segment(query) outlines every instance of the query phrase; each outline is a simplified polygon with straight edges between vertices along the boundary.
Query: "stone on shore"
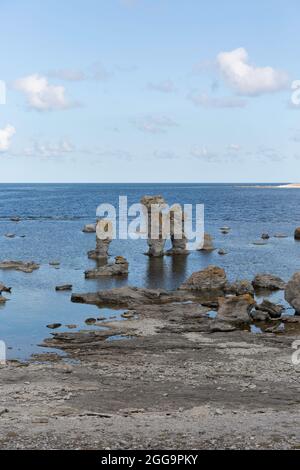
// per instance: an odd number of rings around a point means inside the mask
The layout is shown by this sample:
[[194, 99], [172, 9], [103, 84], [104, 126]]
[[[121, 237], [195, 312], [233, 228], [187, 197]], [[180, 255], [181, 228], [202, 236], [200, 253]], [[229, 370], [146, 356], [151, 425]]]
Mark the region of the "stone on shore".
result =
[[218, 315], [217, 317], [218, 321], [227, 321], [231, 322], [235, 324], [237, 323], [242, 324], [250, 322], [250, 313], [256, 303], [253, 297], [249, 294], [244, 294], [244, 295], [228, 297], [229, 298], [219, 298], [219, 304]]
[[[253, 321], [262, 322], [266, 322], [270, 320], [270, 316], [266, 311], [258, 310], [253, 310], [250, 314], [251, 317]], [[257, 308], [259, 308], [258, 306]]]
[[224, 291], [226, 287], [227, 283], [226, 273], [223, 269], [216, 266], [209, 266], [203, 270], [193, 273], [180, 287], [181, 290], [202, 291], [216, 292], [217, 291]]
[[284, 307], [280, 305], [275, 304], [270, 301], [266, 299], [264, 299], [262, 303], [257, 305], [257, 309], [264, 312], [267, 312], [271, 318], [280, 318], [284, 310]]
[[253, 295], [254, 293], [254, 289], [250, 281], [246, 280], [236, 280], [236, 281], [226, 286], [226, 294], [231, 294], [238, 295], [249, 294]]
[[40, 265], [32, 261], [30, 262], [14, 261], [10, 261], [6, 260], [1, 262], [0, 263], [0, 269], [12, 269], [26, 273], [31, 273], [35, 270], [39, 269]]
[[96, 231], [96, 224], [87, 224], [83, 227], [82, 232], [87, 233], [95, 233]]
[[285, 291], [285, 300], [295, 309], [296, 313], [296, 314], [300, 315], [300, 272], [296, 272], [292, 277], [288, 283], [287, 283]]
[[121, 256], [117, 256], [114, 263], [104, 265], [97, 268], [93, 270], [89, 270], [85, 272], [85, 276], [87, 279], [91, 279], [103, 276], [114, 276], [127, 275], [128, 273], [128, 268], [129, 264], [127, 260], [123, 257]]
[[284, 290], [286, 285], [284, 281], [279, 277], [271, 274], [257, 274], [253, 280], [252, 283], [254, 289], [258, 289], [277, 290]]

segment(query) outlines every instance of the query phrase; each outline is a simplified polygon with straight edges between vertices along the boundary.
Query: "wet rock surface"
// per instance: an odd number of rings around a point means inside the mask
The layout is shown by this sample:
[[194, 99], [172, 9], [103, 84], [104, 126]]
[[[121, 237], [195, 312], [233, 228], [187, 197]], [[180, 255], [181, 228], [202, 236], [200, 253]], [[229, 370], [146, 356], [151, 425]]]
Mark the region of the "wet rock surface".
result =
[[256, 289], [278, 290], [284, 290], [286, 285], [284, 281], [279, 277], [271, 274], [257, 274], [252, 282], [253, 287]]
[[12, 261], [6, 260], [1, 262], [0, 263], [0, 269], [13, 269], [19, 271], [21, 271], [27, 273], [32, 273], [34, 270], [39, 269], [40, 265], [32, 261], [28, 262], [18, 261]]
[[107, 264], [99, 267], [93, 270], [89, 270], [85, 272], [85, 277], [88, 279], [93, 279], [98, 277], [107, 276], [123, 276], [128, 274], [128, 270], [129, 264], [127, 260], [123, 257], [118, 255], [115, 259], [114, 263]]
[[287, 283], [285, 291], [285, 299], [295, 310], [298, 315], [300, 315], [300, 272], [296, 272], [292, 277], [288, 283]]

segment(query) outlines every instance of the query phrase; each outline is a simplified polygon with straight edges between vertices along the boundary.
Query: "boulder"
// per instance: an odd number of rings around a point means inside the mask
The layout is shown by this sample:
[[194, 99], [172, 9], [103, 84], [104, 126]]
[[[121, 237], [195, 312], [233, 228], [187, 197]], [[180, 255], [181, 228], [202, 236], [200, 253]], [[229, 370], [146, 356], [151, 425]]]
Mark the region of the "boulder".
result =
[[1, 262], [0, 263], [0, 269], [13, 269], [19, 271], [21, 271], [27, 273], [32, 273], [34, 270], [39, 269], [40, 265], [32, 261], [30, 262], [14, 261], [10, 261], [6, 260]]
[[262, 322], [266, 322], [270, 320], [270, 315], [265, 311], [258, 310], [255, 310], [251, 311], [250, 315], [253, 321]]
[[300, 227], [298, 227], [295, 229], [294, 236], [295, 240], [300, 240]]
[[199, 251], [212, 251], [215, 249], [213, 243], [213, 239], [211, 235], [207, 233], [205, 233], [204, 236], [203, 246], [200, 249], [199, 247]]
[[83, 227], [82, 232], [87, 233], [95, 233], [96, 231], [96, 224], [87, 224]]
[[225, 297], [219, 298], [219, 304], [218, 315], [217, 317], [218, 321], [227, 321], [231, 323], [238, 324], [250, 323], [250, 313], [256, 303], [253, 297], [249, 294], [244, 294], [244, 295], [228, 297], [226, 299]]
[[254, 289], [250, 281], [246, 280], [237, 280], [233, 283], [227, 285], [225, 291], [227, 294], [238, 295], [249, 294], [253, 295], [254, 293]]
[[193, 273], [180, 287], [181, 290], [201, 291], [210, 292], [221, 292], [225, 290], [227, 284], [227, 280], [226, 275], [224, 269], [220, 268], [216, 266], [209, 266], [203, 270]]
[[47, 325], [47, 328], [52, 329], [56, 329], [61, 327], [63, 325], [60, 323], [55, 323]]
[[257, 306], [257, 309], [264, 312], [267, 312], [271, 318], [280, 318], [284, 310], [284, 307], [280, 305], [275, 304], [266, 299], [264, 299], [262, 303]]
[[296, 313], [296, 314], [300, 315], [300, 272], [296, 272], [292, 277], [288, 283], [287, 283], [285, 291], [285, 300], [295, 309]]
[[89, 270], [85, 272], [85, 276], [87, 279], [91, 279], [103, 276], [112, 276], [127, 275], [128, 273], [128, 266], [129, 266], [128, 262], [125, 258], [121, 256], [117, 256], [114, 263], [104, 265], [97, 268], [93, 270]]
[[254, 289], [258, 289], [277, 290], [284, 290], [286, 285], [284, 281], [279, 277], [275, 276], [271, 274], [260, 274], [256, 275], [252, 282]]

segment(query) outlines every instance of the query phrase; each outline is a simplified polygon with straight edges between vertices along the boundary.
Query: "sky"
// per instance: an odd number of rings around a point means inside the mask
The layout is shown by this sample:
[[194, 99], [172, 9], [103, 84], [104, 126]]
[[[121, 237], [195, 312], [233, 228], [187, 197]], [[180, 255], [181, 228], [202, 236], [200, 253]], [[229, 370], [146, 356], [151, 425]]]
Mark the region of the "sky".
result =
[[299, 0], [253, 0], [249, 2], [234, 0], [76, 0], [0, 0], [0, 42], [1, 46], [0, 75], [0, 182], [200, 182], [300, 182], [300, 81], [300, 47], [298, 22], [300, 7]]

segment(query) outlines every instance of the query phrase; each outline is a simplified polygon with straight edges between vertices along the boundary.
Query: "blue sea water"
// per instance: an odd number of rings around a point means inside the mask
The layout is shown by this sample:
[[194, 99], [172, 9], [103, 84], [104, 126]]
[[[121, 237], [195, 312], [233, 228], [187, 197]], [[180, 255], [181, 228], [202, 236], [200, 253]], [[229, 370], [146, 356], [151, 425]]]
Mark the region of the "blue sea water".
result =
[[[120, 315], [107, 309], [100, 310], [95, 306], [70, 303], [70, 292], [55, 292], [55, 286], [59, 284], [72, 283], [74, 292], [89, 292], [123, 284], [171, 289], [176, 288], [193, 272], [213, 263], [224, 267], [230, 279], [243, 278], [251, 279], [257, 272], [271, 272], [287, 280], [295, 271], [300, 270], [300, 243], [293, 240], [294, 227], [300, 226], [300, 189], [291, 189], [243, 186], [235, 184], [7, 184], [0, 184], [0, 259], [33, 260], [41, 264], [40, 269], [29, 274], [8, 270], [0, 270], [0, 282], [12, 287], [12, 294], [7, 296], [10, 300], [0, 308], [0, 339], [5, 341], [8, 347], [8, 358], [28, 359], [32, 353], [44, 351], [36, 345], [52, 333], [45, 326], [50, 323], [62, 323], [63, 327], [58, 331], [67, 331], [65, 324], [76, 324], [81, 329], [85, 327], [84, 320], [89, 317]], [[84, 224], [94, 222], [97, 205], [104, 202], [117, 206], [119, 195], [128, 196], [128, 204], [137, 203], [144, 194], [161, 194], [169, 204], [176, 203], [195, 204], [205, 203], [205, 230], [213, 235], [215, 246], [229, 251], [226, 256], [218, 255], [217, 250], [210, 253], [193, 252], [187, 257], [165, 257], [161, 259], [151, 259], [144, 255], [147, 248], [145, 240], [113, 240], [110, 249], [111, 256], [122, 255], [128, 259], [130, 272], [127, 279], [105, 278], [98, 280], [85, 280], [83, 271], [94, 266], [94, 262], [87, 259], [87, 251], [95, 247], [95, 234], [83, 234], [82, 229]], [[271, 238], [264, 247], [251, 244], [264, 232], [271, 234], [286, 233], [288, 238]], [[223, 235], [219, 229], [226, 224], [232, 228], [228, 235]], [[61, 262], [59, 270], [48, 264], [54, 259]], [[13, 216], [19, 216], [22, 220], [17, 224], [9, 219]], [[5, 237], [5, 233], [15, 233], [17, 237], [10, 239]]]

